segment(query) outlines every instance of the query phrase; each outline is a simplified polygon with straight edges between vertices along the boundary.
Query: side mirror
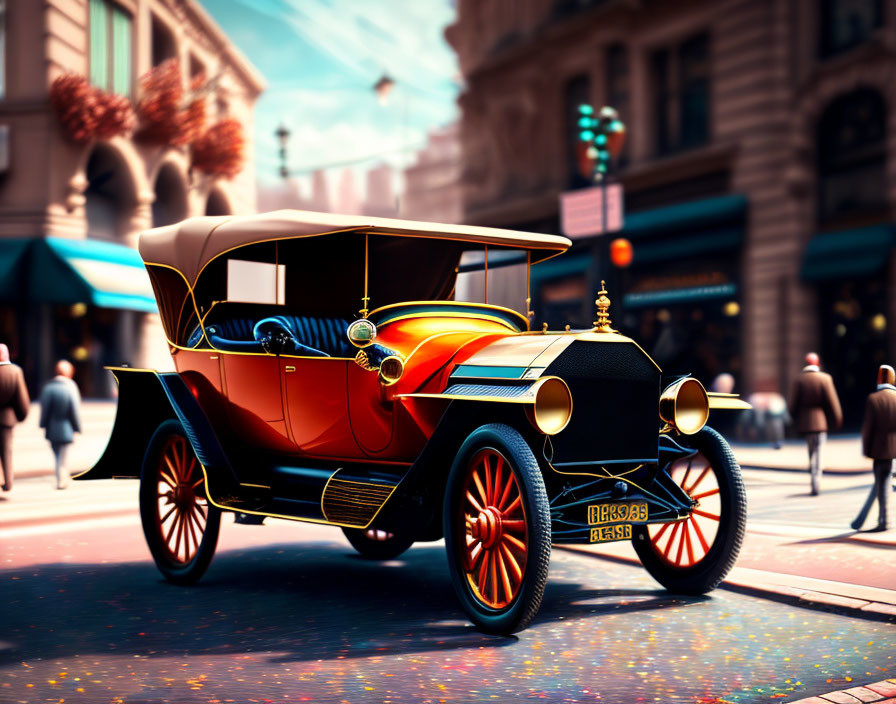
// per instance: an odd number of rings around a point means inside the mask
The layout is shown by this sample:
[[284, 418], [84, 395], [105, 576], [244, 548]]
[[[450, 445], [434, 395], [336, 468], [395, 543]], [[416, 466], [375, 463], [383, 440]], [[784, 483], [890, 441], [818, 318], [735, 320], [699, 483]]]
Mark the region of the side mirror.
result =
[[347, 329], [347, 336], [352, 345], [359, 348], [364, 348], [371, 344], [376, 337], [377, 331], [375, 324], [365, 318], [351, 322]]

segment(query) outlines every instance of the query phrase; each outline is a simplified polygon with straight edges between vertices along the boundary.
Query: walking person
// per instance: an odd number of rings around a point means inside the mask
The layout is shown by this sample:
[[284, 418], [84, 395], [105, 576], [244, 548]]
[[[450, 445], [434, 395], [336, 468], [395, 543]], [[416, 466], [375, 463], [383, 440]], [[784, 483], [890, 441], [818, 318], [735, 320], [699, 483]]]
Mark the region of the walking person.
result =
[[41, 412], [40, 427], [45, 428], [47, 437], [55, 457], [55, 469], [57, 489], [64, 489], [68, 486], [69, 478], [67, 464], [67, 454], [76, 432], [81, 433], [80, 414], [80, 394], [77, 386], [73, 380], [74, 366], [66, 360], [60, 360], [56, 366], [56, 376], [45, 385], [40, 396]]
[[821, 477], [823, 470], [823, 449], [828, 430], [837, 430], [842, 424], [842, 412], [838, 396], [831, 375], [820, 370], [820, 361], [817, 353], [811, 352], [806, 355], [806, 365], [794, 384], [791, 402], [791, 416], [795, 419], [797, 430], [806, 437], [809, 461], [811, 493], [814, 497], [819, 494]]
[[863, 454], [873, 460], [874, 483], [867, 499], [856, 519], [850, 524], [855, 531], [862, 527], [876, 498], [879, 508], [877, 531], [883, 531], [888, 529], [889, 478], [896, 458], [896, 372], [890, 365], [883, 365], [878, 369], [877, 390], [867, 398], [862, 431]]
[[7, 492], [11, 490], [13, 483], [12, 452], [12, 436], [14, 426], [25, 419], [29, 410], [30, 400], [22, 371], [20, 367], [10, 362], [9, 351], [7, 345], [0, 343], [0, 464], [2, 464], [3, 476], [2, 491]]

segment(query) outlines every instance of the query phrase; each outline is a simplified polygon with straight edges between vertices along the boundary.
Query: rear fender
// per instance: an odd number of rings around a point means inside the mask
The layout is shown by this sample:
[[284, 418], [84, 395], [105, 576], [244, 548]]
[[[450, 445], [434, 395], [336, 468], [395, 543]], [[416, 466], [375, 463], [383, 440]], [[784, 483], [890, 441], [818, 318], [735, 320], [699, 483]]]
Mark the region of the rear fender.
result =
[[118, 478], [139, 478], [146, 449], [155, 430], [163, 422], [170, 419], [179, 420], [197, 457], [209, 475], [229, 482], [236, 479], [233, 471], [208, 419], [191, 391], [177, 373], [159, 373], [154, 370], [111, 369], [118, 383], [119, 397], [115, 420], [110, 438], [104, 453], [92, 468], [74, 477], [79, 480]]

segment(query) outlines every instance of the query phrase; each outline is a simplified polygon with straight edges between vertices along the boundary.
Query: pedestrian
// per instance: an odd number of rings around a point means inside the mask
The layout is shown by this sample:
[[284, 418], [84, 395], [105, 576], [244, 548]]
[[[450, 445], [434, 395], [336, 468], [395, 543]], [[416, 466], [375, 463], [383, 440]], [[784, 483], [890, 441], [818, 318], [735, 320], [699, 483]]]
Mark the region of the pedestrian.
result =
[[2, 490], [6, 492], [10, 491], [13, 484], [12, 451], [12, 435], [14, 426], [25, 419], [29, 410], [30, 400], [22, 371], [20, 367], [10, 362], [9, 350], [6, 344], [0, 343], [0, 461], [3, 471], [3, 479]]
[[794, 384], [791, 402], [791, 415], [795, 419], [797, 430], [806, 437], [808, 451], [811, 493], [814, 497], [820, 492], [820, 480], [823, 470], [823, 447], [829, 430], [838, 430], [842, 423], [842, 412], [838, 396], [831, 376], [820, 370], [819, 356], [813, 352], [806, 354], [806, 365]]
[[792, 421], [788, 412], [786, 400], [779, 392], [769, 392], [767, 400], [766, 421], [767, 438], [771, 440], [774, 449], [779, 450], [783, 445], [785, 434], [785, 427]]
[[876, 497], [879, 509], [877, 531], [887, 530], [889, 526], [888, 516], [889, 480], [896, 457], [896, 372], [890, 365], [883, 365], [878, 369], [877, 388], [867, 399], [862, 430], [863, 454], [873, 460], [874, 483], [867, 499], [856, 519], [850, 524], [854, 530], [859, 530], [864, 523]]
[[74, 373], [74, 366], [66, 360], [60, 360], [56, 366], [56, 376], [45, 384], [40, 396], [41, 412], [40, 427], [46, 428], [46, 437], [50, 444], [55, 457], [55, 469], [57, 489], [65, 489], [68, 484], [67, 454], [76, 432], [81, 433], [80, 414], [80, 394], [77, 386], [73, 379]]

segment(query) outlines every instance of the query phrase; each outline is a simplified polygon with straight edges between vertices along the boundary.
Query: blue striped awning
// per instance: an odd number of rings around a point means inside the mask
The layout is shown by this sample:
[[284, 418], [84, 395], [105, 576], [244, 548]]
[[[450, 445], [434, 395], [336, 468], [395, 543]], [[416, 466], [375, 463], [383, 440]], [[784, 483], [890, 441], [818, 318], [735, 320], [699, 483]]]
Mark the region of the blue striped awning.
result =
[[644, 292], [627, 293], [623, 297], [623, 303], [626, 308], [632, 308], [649, 307], [715, 299], [730, 298], [735, 296], [737, 292], [737, 286], [731, 282], [723, 284]]
[[861, 228], [817, 234], [809, 243], [805, 251], [801, 271], [802, 278], [807, 281], [816, 281], [841, 278], [850, 278], [872, 274], [882, 269], [888, 260], [894, 241], [894, 227], [888, 223]]
[[[7, 290], [7, 286], [0, 285], [0, 298], [8, 300], [24, 296], [34, 302], [69, 304], [84, 303], [100, 307], [149, 312], [158, 312], [147, 272], [137, 251], [122, 244], [88, 239], [47, 238], [22, 238], [0, 241], [0, 275], [8, 270], [17, 272], [19, 281], [14, 290]], [[9, 277], [0, 276], [0, 281], [7, 281]]]

